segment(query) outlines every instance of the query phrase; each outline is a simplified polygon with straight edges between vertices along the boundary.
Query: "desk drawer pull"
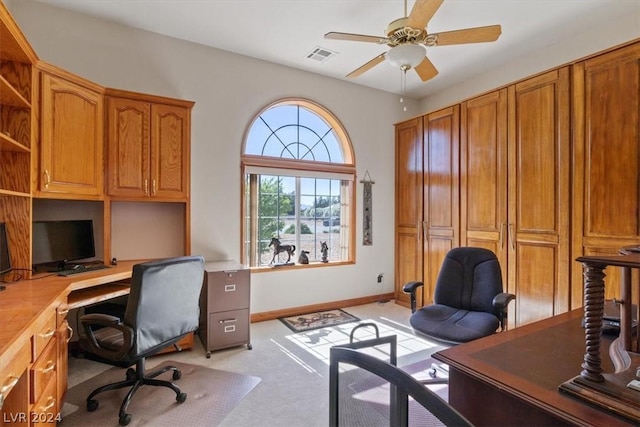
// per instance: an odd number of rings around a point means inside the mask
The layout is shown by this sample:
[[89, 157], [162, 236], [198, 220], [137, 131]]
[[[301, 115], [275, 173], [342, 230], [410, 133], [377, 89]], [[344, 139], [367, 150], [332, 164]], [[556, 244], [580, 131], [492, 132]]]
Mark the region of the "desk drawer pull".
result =
[[0, 388], [0, 393], [4, 394], [14, 387], [17, 383], [19, 381], [19, 377], [13, 374], [10, 374], [9, 377], [8, 381], [3, 384], [2, 388]]
[[237, 319], [233, 318], [234, 319], [228, 319], [220, 320], [219, 323], [224, 324], [228, 323], [232, 323], [237, 322]]
[[49, 360], [47, 363], [46, 367], [41, 370], [43, 374], [46, 374], [51, 372], [55, 369], [56, 365], [55, 361]]
[[38, 335], [44, 339], [48, 339], [52, 337], [55, 333], [55, 330], [53, 329], [49, 329], [46, 333], [40, 334]]
[[67, 308], [65, 309], [59, 310], [58, 313], [59, 316], [66, 316], [70, 310]]
[[236, 291], [236, 285], [234, 284], [227, 284], [229, 285], [225, 285], [224, 290], [226, 292], [232, 292]]
[[56, 399], [52, 396], [51, 396], [47, 399], [47, 403], [45, 406], [41, 406], [41, 412], [46, 412], [52, 408], [53, 408], [56, 402]]
[[72, 328], [71, 328], [69, 324], [66, 325], [68, 332], [68, 337], [66, 341], [68, 344], [73, 336], [73, 332], [74, 332]]

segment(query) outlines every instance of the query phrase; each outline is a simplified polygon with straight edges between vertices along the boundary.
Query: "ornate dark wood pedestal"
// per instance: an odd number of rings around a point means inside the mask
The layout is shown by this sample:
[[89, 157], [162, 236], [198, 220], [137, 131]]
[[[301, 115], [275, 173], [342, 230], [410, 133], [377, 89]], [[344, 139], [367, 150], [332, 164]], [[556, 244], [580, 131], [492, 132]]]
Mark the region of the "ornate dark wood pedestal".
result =
[[[632, 298], [631, 269], [640, 269], [640, 253], [628, 253], [620, 256], [587, 256], [576, 259], [584, 265], [585, 336], [586, 350], [580, 375], [560, 385], [560, 390], [607, 410], [636, 422], [640, 422], [640, 392], [627, 387], [628, 382], [636, 378], [636, 371], [640, 366], [640, 337], [633, 334], [632, 321]], [[603, 373], [600, 348], [604, 309], [604, 271], [607, 266], [617, 266], [623, 269], [621, 288], [620, 312], [621, 316], [620, 336], [612, 345], [611, 355], [615, 366], [615, 373]]]

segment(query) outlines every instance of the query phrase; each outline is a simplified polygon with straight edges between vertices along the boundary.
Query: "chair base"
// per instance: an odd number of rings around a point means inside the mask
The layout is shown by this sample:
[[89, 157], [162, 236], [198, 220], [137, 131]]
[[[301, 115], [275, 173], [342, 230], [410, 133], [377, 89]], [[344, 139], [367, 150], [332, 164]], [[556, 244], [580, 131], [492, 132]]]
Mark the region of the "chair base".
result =
[[133, 396], [142, 385], [162, 386], [172, 389], [176, 394], [176, 401], [181, 404], [186, 400], [187, 394], [181, 391], [179, 387], [169, 381], [154, 379], [159, 375], [170, 370], [173, 371], [172, 379], [177, 380], [181, 378], [181, 373], [175, 366], [166, 366], [162, 368], [145, 375], [145, 359], [143, 358], [136, 362], [136, 369], [128, 368], [126, 372], [126, 380], [115, 383], [108, 384], [95, 389], [86, 399], [87, 410], [91, 412], [95, 411], [99, 406], [99, 402], [93, 398], [104, 391], [119, 389], [127, 387], [131, 387], [124, 399], [119, 410], [119, 424], [125, 426], [129, 424], [131, 420], [131, 415], [126, 412], [129, 404]]

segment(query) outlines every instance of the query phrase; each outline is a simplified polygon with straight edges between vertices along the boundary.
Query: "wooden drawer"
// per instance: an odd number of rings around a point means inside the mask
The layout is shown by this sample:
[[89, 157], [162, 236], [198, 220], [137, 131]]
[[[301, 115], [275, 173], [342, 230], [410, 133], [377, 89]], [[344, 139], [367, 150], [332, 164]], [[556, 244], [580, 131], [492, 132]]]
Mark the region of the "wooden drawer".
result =
[[52, 339], [56, 332], [56, 325], [57, 315], [56, 311], [52, 311], [51, 315], [39, 330], [34, 334], [33, 339], [33, 345], [32, 362], [36, 361], [42, 352]]
[[13, 357], [5, 363], [5, 359], [1, 359], [0, 370], [0, 409], [2, 404], [7, 396], [18, 382], [28, 367], [31, 354], [29, 342], [27, 341]]
[[213, 350], [247, 344], [249, 341], [249, 309], [243, 309], [214, 313], [209, 314], [208, 347], [206, 350]]
[[55, 381], [57, 370], [57, 354], [56, 339], [52, 339], [42, 354], [33, 365], [31, 369], [31, 401], [36, 402], [40, 400], [43, 394], [48, 387], [50, 382]]
[[250, 270], [232, 270], [226, 271], [211, 272], [207, 273], [207, 279], [205, 284], [208, 293], [207, 306], [209, 312], [227, 311], [237, 309], [248, 309], [250, 300]]
[[54, 378], [43, 391], [39, 400], [33, 405], [30, 417], [32, 427], [41, 426], [49, 426], [56, 425], [61, 419], [57, 408], [58, 408], [56, 396], [56, 382]]

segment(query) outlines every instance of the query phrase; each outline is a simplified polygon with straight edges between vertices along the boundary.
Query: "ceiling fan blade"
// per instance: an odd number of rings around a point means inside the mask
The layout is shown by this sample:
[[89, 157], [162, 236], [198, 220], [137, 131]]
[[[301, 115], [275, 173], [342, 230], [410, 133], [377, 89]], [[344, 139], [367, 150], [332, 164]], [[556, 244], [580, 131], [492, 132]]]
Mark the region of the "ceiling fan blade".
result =
[[357, 77], [361, 75], [378, 64], [384, 61], [385, 57], [385, 53], [382, 53], [350, 73], [345, 77], [349, 78], [353, 78]]
[[435, 41], [434, 46], [438, 46], [473, 43], [490, 42], [497, 40], [501, 33], [501, 25], [493, 25], [491, 26], [479, 27], [432, 34], [429, 34], [430, 38], [435, 36]]
[[407, 26], [418, 29], [424, 29], [427, 25], [427, 24], [434, 15], [443, 2], [445, 0], [416, 0], [407, 21]]
[[344, 40], [351, 41], [368, 42], [380, 44], [386, 44], [388, 40], [386, 37], [376, 36], [357, 34], [337, 32], [329, 32], [324, 35], [324, 39]]
[[422, 81], [426, 81], [435, 77], [438, 73], [438, 71], [430, 60], [425, 56], [422, 62], [414, 68], [417, 74], [418, 74]]

